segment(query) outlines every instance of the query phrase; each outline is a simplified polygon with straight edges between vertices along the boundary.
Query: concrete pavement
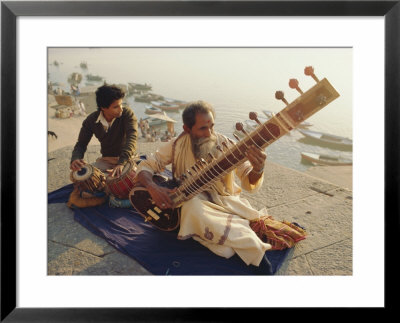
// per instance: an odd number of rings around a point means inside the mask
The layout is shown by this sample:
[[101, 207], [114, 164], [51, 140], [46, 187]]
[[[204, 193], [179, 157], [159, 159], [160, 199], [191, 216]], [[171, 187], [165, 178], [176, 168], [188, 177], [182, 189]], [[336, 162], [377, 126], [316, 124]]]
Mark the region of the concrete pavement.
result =
[[[265, 180], [261, 189], [255, 194], [242, 193], [256, 209], [267, 208], [270, 214], [276, 219], [296, 222], [305, 227], [308, 233], [307, 239], [300, 242], [293, 249], [277, 275], [352, 275], [352, 204], [351, 177], [351, 168], [342, 169], [338, 168], [330, 169], [326, 180], [319, 178], [325, 176], [322, 172], [316, 178], [314, 173], [302, 173], [267, 161]], [[133, 259], [117, 251], [104, 240], [96, 236], [74, 221], [73, 212], [63, 203], [48, 205], [48, 275], [152, 275]], [[48, 193], [70, 183], [68, 169], [72, 145], [49, 153], [48, 168]], [[98, 157], [99, 146], [89, 146], [85, 159], [91, 164]], [[141, 154], [149, 154], [159, 143], [139, 143], [138, 150]], [[341, 177], [346, 182], [333, 183], [333, 179]], [[328, 177], [335, 173], [339, 176]]]

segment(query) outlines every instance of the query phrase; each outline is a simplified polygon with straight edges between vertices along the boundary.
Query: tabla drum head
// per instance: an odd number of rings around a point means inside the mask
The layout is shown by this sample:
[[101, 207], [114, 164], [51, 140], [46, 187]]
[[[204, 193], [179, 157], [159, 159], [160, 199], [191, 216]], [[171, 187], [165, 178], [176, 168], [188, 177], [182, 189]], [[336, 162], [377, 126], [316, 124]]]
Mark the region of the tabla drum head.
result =
[[123, 170], [122, 171], [121, 176], [127, 175], [125, 174], [132, 168], [132, 164], [129, 160], [124, 166]]
[[77, 181], [84, 181], [91, 177], [93, 173], [93, 166], [89, 165], [84, 165], [80, 170], [76, 171], [73, 172], [73, 178]]
[[128, 175], [131, 170], [132, 170], [133, 166], [132, 162], [130, 161], [128, 161], [124, 166], [120, 176], [118, 177], [114, 177], [108, 176], [106, 179], [107, 182], [110, 183], [114, 181], [117, 181], [122, 178]]

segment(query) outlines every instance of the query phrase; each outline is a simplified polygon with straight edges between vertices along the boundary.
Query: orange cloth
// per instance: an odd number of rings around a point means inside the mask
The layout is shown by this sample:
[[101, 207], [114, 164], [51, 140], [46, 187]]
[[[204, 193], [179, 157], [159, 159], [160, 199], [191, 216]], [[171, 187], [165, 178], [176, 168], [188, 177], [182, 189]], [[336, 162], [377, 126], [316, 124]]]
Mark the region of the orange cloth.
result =
[[75, 208], [76, 207], [80, 208], [91, 207], [103, 204], [107, 200], [107, 196], [101, 197], [82, 198], [79, 191], [78, 187], [75, 187], [73, 191], [71, 192], [67, 206], [71, 208]]
[[267, 216], [250, 222], [250, 226], [256, 233], [259, 238], [263, 241], [270, 244], [272, 246], [271, 250], [280, 250], [293, 247], [298, 241], [305, 239], [306, 235], [306, 231], [298, 225], [284, 221], [278, 221], [274, 219], [270, 216]]

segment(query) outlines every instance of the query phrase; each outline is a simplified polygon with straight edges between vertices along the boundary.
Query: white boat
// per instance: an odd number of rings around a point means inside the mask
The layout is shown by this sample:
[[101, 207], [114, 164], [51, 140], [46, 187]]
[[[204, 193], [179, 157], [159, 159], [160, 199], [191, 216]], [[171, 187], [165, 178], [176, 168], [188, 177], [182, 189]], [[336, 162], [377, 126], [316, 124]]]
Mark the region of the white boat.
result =
[[177, 105], [181, 108], [183, 108], [186, 104], [187, 102], [180, 100], [178, 100], [170, 98], [164, 98], [163, 101], [168, 104], [173, 105]]
[[144, 91], [148, 91], [152, 90], [152, 88], [151, 84], [144, 83], [144, 84], [129, 82], [128, 85], [130, 91], [137, 90]]
[[143, 120], [147, 120], [149, 124], [150, 127], [159, 126], [160, 126], [167, 123], [167, 121], [161, 119], [153, 118], [148, 117], [150, 118], [143, 118]]
[[145, 112], [147, 115], [151, 115], [155, 114], [162, 113], [162, 110], [154, 107], [150, 105], [146, 105], [145, 108]]
[[156, 108], [160, 109], [164, 111], [177, 112], [179, 112], [180, 106], [176, 104], [171, 104], [161, 101], [151, 101], [151, 105]]
[[306, 152], [301, 152], [302, 161], [306, 161], [313, 164], [318, 165], [326, 165], [337, 166], [352, 165], [352, 160], [350, 159], [339, 156], [335, 156], [331, 155], [321, 154]]
[[143, 120], [148, 120], [150, 128], [152, 126], [159, 126], [169, 123], [167, 122], [176, 123], [176, 120], [173, 119], [168, 116], [167, 116], [165, 112], [161, 112], [161, 113], [154, 114], [149, 117], [144, 118]]
[[271, 111], [267, 110], [262, 110], [262, 111], [268, 119], [272, 118], [274, 115], [275, 114]]
[[298, 129], [298, 131], [306, 137], [306, 138], [318, 143], [323, 143], [347, 148], [351, 148], [353, 143], [351, 139], [344, 137], [329, 134], [320, 132], [303, 129]]
[[296, 127], [302, 129], [306, 129], [312, 126], [312, 124], [308, 122], [305, 121], [301, 123]]

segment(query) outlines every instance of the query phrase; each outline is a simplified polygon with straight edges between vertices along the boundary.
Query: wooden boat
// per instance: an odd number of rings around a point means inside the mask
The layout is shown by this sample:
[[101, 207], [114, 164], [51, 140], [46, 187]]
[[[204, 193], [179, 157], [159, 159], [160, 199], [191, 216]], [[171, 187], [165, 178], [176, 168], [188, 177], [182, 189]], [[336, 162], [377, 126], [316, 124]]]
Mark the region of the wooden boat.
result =
[[162, 113], [162, 110], [154, 107], [150, 105], [146, 105], [145, 109], [145, 113], [149, 115], [155, 114]]
[[338, 156], [336, 156], [321, 154], [306, 152], [301, 152], [302, 161], [305, 161], [313, 164], [320, 165], [342, 166], [347, 165], [352, 165], [352, 160]]
[[160, 109], [164, 111], [175, 112], [179, 112], [180, 106], [176, 104], [175, 105], [169, 104], [165, 102], [159, 101], [151, 101], [152, 106], [156, 108]]
[[151, 93], [143, 93], [145, 94], [134, 95], [135, 101], [138, 102], [143, 102], [150, 103], [151, 101], [162, 100], [163, 98], [163, 96], [157, 94]]
[[262, 111], [268, 119], [272, 118], [274, 115], [275, 114], [271, 111], [267, 110], [262, 110]]
[[152, 90], [152, 86], [151, 85], [146, 83], [142, 84], [138, 83], [134, 83], [130, 82], [131, 83], [128, 83], [129, 90], [133, 92], [135, 90], [144, 91], [148, 91]]
[[59, 105], [63, 105], [69, 107], [73, 105], [74, 105], [74, 101], [72, 97], [69, 95], [55, 95], [55, 99], [56, 101]]
[[[308, 122], [305, 121], [301, 123], [297, 126], [297, 128], [306, 129], [313, 125], [312, 124]], [[267, 110], [262, 110], [262, 111], [268, 119], [272, 118], [275, 114], [274, 112]]]
[[296, 127], [302, 129], [306, 129], [312, 126], [312, 124], [308, 122], [305, 121], [301, 123]]
[[347, 148], [351, 148], [353, 143], [351, 139], [339, 136], [329, 134], [320, 132], [303, 129], [298, 129], [298, 131], [302, 134], [308, 139], [309, 139], [318, 143], [330, 144], [331, 145], [343, 147]]
[[185, 106], [187, 102], [180, 100], [178, 100], [170, 98], [164, 98], [163, 101], [168, 104], [174, 105], [178, 105], [180, 108], [184, 108], [184, 106]]
[[97, 75], [87, 74], [86, 77], [87, 80], [90, 81], [102, 81], [103, 79], [102, 77]]
[[177, 121], [171, 118], [163, 111], [161, 111], [161, 112], [153, 114], [148, 117], [143, 118], [143, 120], [147, 120], [149, 122], [149, 126], [158, 126], [165, 125], [169, 122], [170, 123], [176, 123]]

